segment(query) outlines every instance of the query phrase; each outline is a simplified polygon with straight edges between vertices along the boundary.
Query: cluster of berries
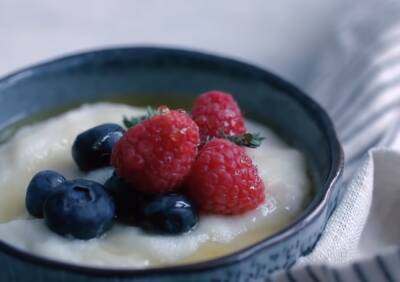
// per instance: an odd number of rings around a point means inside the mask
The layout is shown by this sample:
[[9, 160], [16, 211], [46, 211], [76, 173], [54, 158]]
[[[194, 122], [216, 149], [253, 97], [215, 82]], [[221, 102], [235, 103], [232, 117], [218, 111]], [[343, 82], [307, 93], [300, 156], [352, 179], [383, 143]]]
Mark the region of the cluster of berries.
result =
[[98, 237], [110, 228], [114, 218], [139, 225], [147, 231], [171, 234], [180, 234], [193, 228], [198, 223], [198, 212], [226, 215], [240, 214], [255, 208], [265, 200], [265, 187], [251, 159], [242, 146], [257, 147], [262, 139], [258, 136], [246, 133], [244, 119], [237, 103], [230, 94], [218, 91], [210, 91], [199, 96], [193, 106], [191, 115], [182, 110], [171, 110], [164, 106], [154, 110], [149, 109], [146, 116], [129, 119], [125, 118], [124, 123], [128, 130], [124, 131], [119, 125], [111, 124], [100, 125], [78, 135], [72, 149], [73, 158], [81, 170], [88, 171], [110, 164], [116, 169], [111, 178], [103, 185], [87, 180], [79, 180], [66, 181], [64, 177], [54, 172], [49, 171], [40, 173], [35, 176], [28, 187], [26, 205], [29, 212], [36, 217], [44, 216], [48, 227], [59, 234], [84, 239]]

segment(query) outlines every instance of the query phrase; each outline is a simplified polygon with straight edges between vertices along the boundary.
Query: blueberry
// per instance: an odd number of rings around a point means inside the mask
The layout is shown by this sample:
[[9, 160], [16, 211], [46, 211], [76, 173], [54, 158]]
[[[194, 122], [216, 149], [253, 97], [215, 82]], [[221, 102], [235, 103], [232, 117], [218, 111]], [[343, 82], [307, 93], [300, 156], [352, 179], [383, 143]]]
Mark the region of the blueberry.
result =
[[104, 185], [106, 190], [114, 200], [116, 211], [116, 218], [126, 220], [131, 223], [137, 223], [143, 217], [142, 212], [144, 204], [149, 200], [150, 196], [143, 193], [137, 190], [131, 185], [127, 183], [114, 172], [112, 176], [106, 181]]
[[47, 198], [52, 194], [60, 190], [59, 185], [67, 180], [60, 174], [54, 171], [47, 170], [39, 172], [33, 176], [27, 188], [26, 196], [25, 200], [25, 204], [28, 211], [32, 216], [40, 218], [43, 217], [43, 206]]
[[199, 221], [198, 215], [192, 204], [185, 196], [176, 194], [166, 194], [168, 195], [159, 196], [150, 201], [144, 208], [144, 219], [143, 228], [150, 232], [162, 234], [182, 234], [192, 229]]
[[82, 171], [86, 171], [106, 166], [110, 164], [110, 158], [113, 146], [122, 136], [124, 132], [123, 128], [117, 124], [107, 123], [94, 127], [83, 132], [78, 135], [75, 140], [72, 147], [72, 156], [78, 166]]
[[45, 203], [44, 208], [44, 215], [45, 221], [50, 230], [62, 236], [71, 237], [81, 239], [89, 239], [99, 237], [112, 227], [114, 215], [114, 204], [111, 198], [105, 190], [103, 185], [93, 181], [78, 179], [77, 180], [67, 181], [60, 185], [63, 189], [50, 196]]

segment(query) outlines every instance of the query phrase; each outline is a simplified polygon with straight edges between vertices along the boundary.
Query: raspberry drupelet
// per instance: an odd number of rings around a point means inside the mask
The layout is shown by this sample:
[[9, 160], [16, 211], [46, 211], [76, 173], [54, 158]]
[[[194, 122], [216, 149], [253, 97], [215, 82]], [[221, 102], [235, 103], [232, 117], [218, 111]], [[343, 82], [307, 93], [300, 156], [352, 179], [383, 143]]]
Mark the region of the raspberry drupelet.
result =
[[130, 128], [113, 148], [111, 160], [111, 164], [115, 167], [117, 174], [127, 182], [132, 184], [140, 190], [147, 193], [158, 194], [175, 191], [184, 181], [190, 170], [198, 152], [197, 148], [200, 142], [198, 127], [188, 114], [182, 110], [170, 110], [165, 107], [161, 107], [158, 112], [160, 112], [146, 120], [144, 120]]
[[220, 91], [210, 91], [200, 95], [195, 101], [192, 110], [192, 117], [199, 127], [201, 139], [203, 143], [210, 137], [220, 137], [221, 132], [227, 135], [239, 135], [245, 133], [246, 131], [244, 120], [238, 104], [230, 94]]
[[187, 192], [190, 198], [195, 202], [197, 206], [202, 212], [226, 215], [242, 214], [255, 208], [265, 201], [265, 186], [250, 158], [243, 148], [225, 139], [215, 138], [203, 146], [194, 164], [187, 182]]

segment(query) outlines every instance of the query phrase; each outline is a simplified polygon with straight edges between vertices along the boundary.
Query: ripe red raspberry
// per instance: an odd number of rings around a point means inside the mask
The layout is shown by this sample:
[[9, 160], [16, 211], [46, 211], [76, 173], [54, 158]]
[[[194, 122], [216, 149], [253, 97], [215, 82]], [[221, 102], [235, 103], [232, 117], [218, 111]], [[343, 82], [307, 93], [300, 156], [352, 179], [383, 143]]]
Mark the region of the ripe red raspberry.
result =
[[187, 191], [188, 195], [197, 205], [203, 212], [227, 215], [240, 214], [255, 208], [265, 200], [265, 190], [264, 183], [258, 175], [257, 170], [249, 156], [246, 154], [244, 149], [227, 140], [216, 138], [205, 144], [201, 150], [193, 166], [187, 182]]
[[113, 148], [111, 159], [111, 163], [115, 168], [118, 175], [126, 181], [134, 185], [141, 191], [156, 194], [168, 192], [176, 190], [181, 184], [189, 173], [198, 152], [199, 138], [199, 133], [198, 128], [188, 114], [182, 111], [169, 110], [165, 107], [160, 110], [160, 114], [151, 117], [130, 128], [123, 136]]
[[195, 102], [192, 109], [192, 117], [199, 127], [201, 139], [204, 143], [207, 137], [220, 137], [221, 130], [228, 135], [237, 135], [245, 133], [246, 131], [244, 120], [238, 105], [232, 96], [227, 93], [219, 91], [210, 91], [200, 95]]

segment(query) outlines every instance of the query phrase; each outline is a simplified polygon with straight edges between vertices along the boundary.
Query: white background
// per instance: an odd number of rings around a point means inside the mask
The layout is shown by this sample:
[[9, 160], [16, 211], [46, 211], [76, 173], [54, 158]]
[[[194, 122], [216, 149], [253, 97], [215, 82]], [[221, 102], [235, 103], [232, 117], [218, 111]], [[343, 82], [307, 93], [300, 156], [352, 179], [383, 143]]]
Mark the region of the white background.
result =
[[113, 1], [91, 0], [72, 0], [64, 1], [48, 0], [40, 1], [0, 0], [0, 76], [31, 64], [68, 53], [95, 48], [123, 45], [143, 44], [148, 45], [168, 45], [203, 50], [239, 58], [274, 71], [301, 85], [302, 77], [307, 70], [307, 66], [317, 60], [313, 55], [327, 37], [332, 36], [332, 31], [337, 21], [341, 4], [346, 0], [248, 0], [205, 0], [199, 1], [171, 0], [167, 1], [157, 0], [117, 0]]

